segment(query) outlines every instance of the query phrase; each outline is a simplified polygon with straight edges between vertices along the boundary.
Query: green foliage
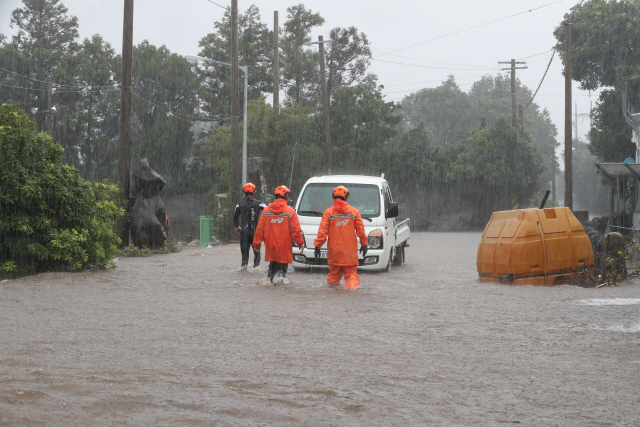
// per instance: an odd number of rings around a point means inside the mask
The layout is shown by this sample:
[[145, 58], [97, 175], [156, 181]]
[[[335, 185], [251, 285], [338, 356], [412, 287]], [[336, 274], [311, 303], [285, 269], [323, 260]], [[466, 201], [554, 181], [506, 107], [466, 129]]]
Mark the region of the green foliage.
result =
[[599, 99], [593, 112], [593, 116], [592, 127], [589, 132], [589, 137], [590, 143], [588, 147], [590, 152], [601, 162], [622, 162], [628, 157], [635, 158], [635, 146], [631, 140], [632, 134], [632, 129], [625, 121], [621, 109], [621, 92], [614, 90], [603, 90], [600, 94]]
[[461, 184], [459, 191], [465, 199], [472, 201], [474, 208], [473, 225], [479, 228], [485, 226], [492, 212], [513, 209], [516, 205], [520, 208], [526, 207], [532, 198], [537, 195], [538, 185], [537, 177], [542, 171], [541, 156], [531, 144], [531, 136], [527, 133], [521, 135], [516, 128], [512, 127], [507, 118], [503, 117], [495, 122], [494, 126], [472, 131], [469, 137], [468, 146], [459, 154], [449, 170], [450, 176], [453, 180]]
[[116, 256], [125, 258], [126, 257], [148, 257], [154, 255], [167, 254], [179, 252], [180, 248], [174, 244], [168, 244], [158, 249], [152, 250], [146, 247], [140, 248], [132, 244], [131, 244], [123, 248], [116, 253]]
[[[589, 133], [590, 145], [589, 150], [602, 162], [622, 162], [627, 156], [635, 157], [635, 148], [631, 140], [631, 128], [624, 120], [621, 105], [621, 95], [626, 81], [640, 73], [640, 57], [637, 53], [637, 47], [640, 42], [640, 0], [590, 0], [572, 8], [571, 12], [565, 15], [565, 21], [570, 19], [572, 24], [572, 48], [571, 63], [572, 79], [578, 81], [582, 89], [591, 90], [606, 89], [601, 92], [599, 100], [593, 112], [593, 126]], [[559, 42], [555, 47], [564, 61], [565, 23], [556, 28], [554, 35]], [[640, 88], [637, 81], [629, 87], [629, 98], [635, 106], [635, 112], [639, 111], [640, 103]]]
[[0, 264], [5, 272], [18, 272], [29, 273], [62, 268], [77, 269], [91, 266], [109, 268], [119, 240], [114, 228], [117, 221], [125, 211], [118, 205], [119, 188], [107, 182], [93, 184], [82, 179], [75, 168], [63, 164], [64, 153], [60, 146], [52, 142], [48, 135], [37, 132], [35, 124], [15, 105], [2, 104], [0, 108]]
[[305, 8], [303, 4], [299, 4], [287, 8], [287, 19], [284, 23], [281, 40], [283, 59], [281, 63], [282, 69], [282, 83], [287, 96], [287, 105], [297, 104], [308, 106], [318, 105], [318, 88], [319, 52], [317, 47], [308, 47], [307, 44], [312, 41], [311, 36], [313, 29], [322, 25], [325, 21], [321, 15]]
[[[234, 236], [233, 221], [233, 217], [235, 206], [231, 198], [231, 194], [227, 193], [227, 198], [220, 199], [220, 206], [216, 214], [213, 219], [213, 228], [214, 236], [223, 243], [228, 243]], [[215, 197], [215, 194], [210, 194], [211, 198]]]
[[396, 112], [397, 106], [392, 102], [385, 102], [381, 93], [382, 87], [377, 85], [377, 80], [373, 75], [354, 87], [339, 87], [334, 90], [330, 113], [334, 166], [335, 173], [368, 174], [373, 174], [377, 175], [383, 172], [387, 158], [382, 155], [385, 142], [395, 136], [397, 132], [396, 127], [402, 118]]

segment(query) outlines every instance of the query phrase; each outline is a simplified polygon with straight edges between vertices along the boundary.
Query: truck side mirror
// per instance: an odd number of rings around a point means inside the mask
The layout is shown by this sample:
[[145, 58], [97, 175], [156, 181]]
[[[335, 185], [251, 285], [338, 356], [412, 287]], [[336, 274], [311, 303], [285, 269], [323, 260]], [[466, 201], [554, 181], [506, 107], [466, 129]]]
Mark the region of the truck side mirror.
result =
[[387, 219], [388, 218], [394, 218], [398, 216], [398, 204], [395, 202], [390, 202], [385, 215]]

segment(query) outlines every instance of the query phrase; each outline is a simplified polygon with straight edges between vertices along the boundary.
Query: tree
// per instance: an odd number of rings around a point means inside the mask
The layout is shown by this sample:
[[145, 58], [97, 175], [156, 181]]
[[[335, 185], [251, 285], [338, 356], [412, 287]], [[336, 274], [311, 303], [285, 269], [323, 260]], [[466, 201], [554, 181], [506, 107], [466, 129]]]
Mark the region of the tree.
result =
[[460, 192], [474, 204], [474, 215], [471, 222], [474, 227], [479, 228], [484, 227], [494, 211], [512, 209], [516, 203], [520, 207], [526, 206], [537, 193], [539, 187], [538, 176], [543, 170], [540, 155], [531, 143], [531, 136], [527, 133], [521, 135], [516, 128], [512, 127], [506, 116], [498, 119], [492, 127], [473, 130], [470, 134], [466, 149], [458, 155], [449, 172], [452, 178], [461, 183]]
[[[311, 114], [311, 110], [298, 104], [281, 108], [278, 115], [274, 114], [273, 107], [265, 103], [264, 97], [250, 102], [248, 106], [248, 157], [261, 157], [266, 181], [271, 188], [277, 185], [286, 184], [295, 193], [300, 190], [307, 179], [320, 171], [322, 166], [322, 129], [320, 121]], [[228, 177], [230, 172], [228, 139], [230, 128], [220, 126], [198, 149], [197, 154], [206, 159], [206, 166], [214, 170], [217, 178], [212, 194], [225, 193], [228, 189]]]
[[415, 127], [424, 122], [433, 132], [434, 142], [444, 147], [464, 140], [468, 132], [472, 127], [469, 115], [471, 108], [468, 95], [460, 90], [453, 76], [449, 76], [447, 80], [440, 86], [434, 89], [422, 89], [405, 97], [401, 102], [402, 109], [404, 126]]
[[352, 26], [348, 28], [335, 27], [331, 30], [328, 38], [332, 41], [328, 45], [325, 60], [328, 74], [327, 79], [327, 91], [330, 98], [333, 89], [342, 86], [349, 86], [355, 83], [362, 81], [370, 64], [371, 58], [371, 51], [369, 47], [369, 41], [364, 33], [360, 33], [356, 27]]
[[621, 113], [621, 93], [614, 89], [602, 90], [596, 105], [596, 107], [592, 113], [592, 126], [589, 132], [589, 142], [588, 149], [599, 161], [606, 162], [622, 162], [628, 157], [635, 158], [636, 147], [631, 140], [632, 134], [632, 128], [624, 121], [624, 117]]
[[[239, 64], [248, 67], [248, 99], [256, 99], [273, 90], [272, 64], [273, 48], [271, 41], [273, 36], [264, 23], [260, 22], [260, 13], [258, 7], [251, 5], [244, 14], [238, 14], [238, 21]], [[231, 91], [230, 83], [231, 79], [231, 70], [229, 66], [219, 65], [213, 65], [205, 63], [200, 66], [199, 71], [203, 80], [203, 84], [200, 94], [202, 99], [205, 103], [205, 110], [215, 114], [229, 114]], [[199, 56], [222, 62], [231, 63], [231, 18], [228, 8], [221, 21], [214, 23], [215, 32], [208, 34], [199, 41], [200, 49]]]
[[[594, 126], [590, 133], [590, 144], [589, 149], [600, 161], [620, 161], [629, 156], [636, 157], [631, 151], [631, 130], [624, 122], [621, 106], [621, 93], [625, 83], [629, 78], [640, 74], [640, 58], [637, 53], [637, 47], [640, 42], [640, 0], [592, 0], [582, 4], [575, 5], [565, 17], [565, 22], [570, 20], [572, 25], [572, 79], [578, 81], [582, 89], [591, 90], [606, 88], [601, 94], [594, 113]], [[555, 28], [554, 35], [559, 42], [555, 47], [564, 61], [565, 28], [564, 23]], [[631, 86], [629, 96], [630, 100], [640, 100], [640, 89], [637, 84]]]
[[302, 104], [306, 106], [314, 106], [318, 104], [319, 64], [319, 55], [317, 47], [310, 48], [306, 45], [311, 42], [311, 29], [322, 25], [325, 21], [319, 14], [306, 9], [303, 4], [287, 7], [287, 19], [284, 24], [283, 31], [283, 36], [281, 40], [283, 58], [280, 62], [282, 68], [282, 79], [283, 87], [287, 95], [286, 103], [290, 105], [293, 103]]
[[107, 183], [93, 184], [83, 180], [76, 169], [63, 163], [64, 153], [60, 145], [53, 143], [50, 136], [36, 131], [35, 123], [15, 105], [1, 104], [0, 109], [0, 275], [25, 273], [29, 274], [52, 269], [79, 269], [91, 266], [102, 268], [114, 267], [113, 260], [119, 241], [115, 228], [116, 221], [125, 213], [114, 201], [121, 196], [117, 187]]
[[76, 17], [67, 15], [68, 9], [62, 4], [61, 0], [23, 0], [24, 7], [16, 9], [12, 12], [10, 23], [11, 28], [18, 27], [18, 33], [12, 37], [11, 44], [20, 58], [16, 75], [23, 76], [21, 82], [30, 86], [33, 90], [16, 92], [14, 98], [8, 98], [12, 101], [19, 101], [24, 109], [29, 112], [34, 107], [38, 113], [35, 117], [39, 129], [47, 129], [44, 112], [49, 109], [47, 103], [48, 97], [49, 83], [69, 84], [69, 79], [64, 66], [69, 56], [75, 52], [77, 46], [76, 41], [78, 37], [78, 21]]
[[381, 93], [382, 86], [378, 86], [376, 76], [369, 76], [364, 82], [352, 87], [340, 87], [334, 90], [330, 111], [332, 127], [332, 145], [335, 170], [347, 173], [369, 174], [373, 173], [377, 174], [381, 172], [380, 167], [385, 164], [382, 154], [384, 143], [396, 135], [396, 128], [402, 117], [396, 113], [397, 106], [392, 102], [385, 102]]
[[[133, 55], [132, 74], [133, 100], [132, 105], [132, 139], [134, 143], [132, 147], [132, 170], [135, 170], [141, 161], [145, 161], [168, 182], [164, 190], [168, 193], [188, 190], [192, 177], [187, 172], [186, 159], [194, 142], [194, 136], [191, 130], [192, 122], [197, 118], [198, 100], [196, 95], [199, 84], [198, 77], [182, 56], [170, 52], [165, 46], [155, 47], [146, 40], [134, 47]], [[115, 60], [116, 80], [121, 82], [121, 56]]]

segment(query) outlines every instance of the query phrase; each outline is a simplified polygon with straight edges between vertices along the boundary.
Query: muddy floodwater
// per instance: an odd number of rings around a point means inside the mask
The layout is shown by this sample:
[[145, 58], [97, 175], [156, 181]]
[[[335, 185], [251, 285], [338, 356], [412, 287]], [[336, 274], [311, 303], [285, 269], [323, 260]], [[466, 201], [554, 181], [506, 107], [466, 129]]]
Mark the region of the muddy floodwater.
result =
[[619, 286], [587, 289], [568, 285], [553, 287], [515, 286], [478, 282], [475, 262], [480, 233], [412, 233], [405, 265], [386, 274], [361, 274], [361, 290], [328, 289], [323, 273], [290, 272], [288, 285], [274, 287], [265, 283], [266, 269], [240, 273], [240, 249], [235, 245], [204, 249], [189, 247], [179, 253], [145, 258], [120, 258], [116, 270], [73, 273], [48, 273], [0, 283], [0, 426], [255, 426], [398, 426], [417, 425], [640, 426], [640, 281], [634, 279]]

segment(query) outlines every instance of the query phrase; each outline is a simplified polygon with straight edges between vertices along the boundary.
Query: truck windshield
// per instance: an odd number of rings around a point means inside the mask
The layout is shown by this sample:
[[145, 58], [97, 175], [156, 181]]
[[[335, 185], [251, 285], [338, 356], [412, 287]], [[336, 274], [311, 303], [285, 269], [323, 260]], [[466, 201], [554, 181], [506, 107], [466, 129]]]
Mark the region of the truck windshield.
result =
[[334, 188], [340, 185], [345, 185], [349, 190], [348, 204], [358, 209], [363, 217], [376, 217], [380, 215], [379, 189], [376, 185], [366, 184], [320, 183], [310, 183], [305, 189], [301, 197], [297, 211], [297, 215], [308, 216], [322, 216], [325, 210], [333, 205], [332, 193]]

